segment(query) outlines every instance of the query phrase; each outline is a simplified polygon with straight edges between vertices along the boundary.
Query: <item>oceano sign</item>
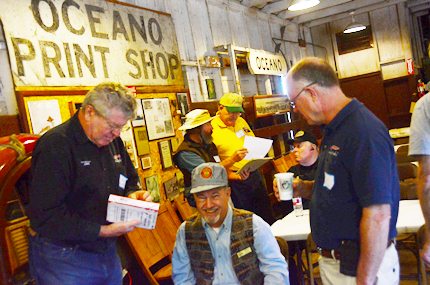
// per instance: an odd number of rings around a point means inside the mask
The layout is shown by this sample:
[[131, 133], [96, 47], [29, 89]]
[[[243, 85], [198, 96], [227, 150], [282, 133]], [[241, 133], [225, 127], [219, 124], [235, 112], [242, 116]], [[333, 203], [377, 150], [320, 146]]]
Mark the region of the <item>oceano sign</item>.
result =
[[285, 75], [287, 72], [287, 67], [285, 59], [282, 55], [274, 54], [266, 51], [260, 50], [250, 50], [247, 56], [248, 67], [251, 73], [254, 74], [277, 75]]
[[85, 0], [1, 0], [0, 5], [0, 15], [5, 33], [15, 86], [92, 86], [102, 81], [118, 81], [126, 85], [183, 85], [179, 54], [173, 22], [170, 15], [145, 9], [131, 5], [124, 5], [107, 1]]

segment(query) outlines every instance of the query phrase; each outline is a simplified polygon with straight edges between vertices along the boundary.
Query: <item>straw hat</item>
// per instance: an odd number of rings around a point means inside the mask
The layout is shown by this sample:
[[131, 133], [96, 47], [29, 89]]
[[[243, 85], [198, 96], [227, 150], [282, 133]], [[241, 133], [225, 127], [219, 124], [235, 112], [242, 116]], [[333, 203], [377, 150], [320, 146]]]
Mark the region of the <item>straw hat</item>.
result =
[[212, 120], [215, 117], [211, 117], [209, 111], [204, 109], [195, 109], [186, 114], [186, 118], [185, 123], [178, 129], [184, 131], [198, 127]]

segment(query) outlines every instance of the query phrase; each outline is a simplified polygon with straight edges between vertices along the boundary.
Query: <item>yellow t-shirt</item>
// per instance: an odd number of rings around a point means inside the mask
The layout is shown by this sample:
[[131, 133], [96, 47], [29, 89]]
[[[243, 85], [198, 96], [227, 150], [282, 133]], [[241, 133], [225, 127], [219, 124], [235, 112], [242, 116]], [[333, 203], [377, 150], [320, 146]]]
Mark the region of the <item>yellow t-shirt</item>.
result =
[[[234, 127], [226, 126], [222, 121], [218, 115], [211, 122], [213, 129], [212, 137], [213, 139], [213, 143], [216, 145], [220, 159], [223, 160], [233, 155], [236, 150], [243, 148], [245, 136], [255, 136], [248, 124], [242, 117], [238, 117]], [[248, 160], [242, 160], [235, 163], [231, 168], [232, 170], [236, 170], [243, 166]]]

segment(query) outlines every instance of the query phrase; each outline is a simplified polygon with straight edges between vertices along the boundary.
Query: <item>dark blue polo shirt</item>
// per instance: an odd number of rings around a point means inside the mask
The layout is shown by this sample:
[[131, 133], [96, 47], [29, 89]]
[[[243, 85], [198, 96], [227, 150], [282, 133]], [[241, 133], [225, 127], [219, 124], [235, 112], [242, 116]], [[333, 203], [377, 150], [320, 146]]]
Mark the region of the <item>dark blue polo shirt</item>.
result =
[[319, 247], [330, 249], [338, 247], [342, 240], [359, 240], [359, 226], [362, 215], [362, 208], [377, 204], [391, 204], [391, 216], [389, 234], [390, 239], [396, 237], [396, 224], [397, 220], [400, 190], [393, 144], [385, 125], [361, 103], [354, 98], [324, 129], [324, 135], [321, 146], [318, 168], [311, 203], [311, 214], [310, 218], [313, 237]]

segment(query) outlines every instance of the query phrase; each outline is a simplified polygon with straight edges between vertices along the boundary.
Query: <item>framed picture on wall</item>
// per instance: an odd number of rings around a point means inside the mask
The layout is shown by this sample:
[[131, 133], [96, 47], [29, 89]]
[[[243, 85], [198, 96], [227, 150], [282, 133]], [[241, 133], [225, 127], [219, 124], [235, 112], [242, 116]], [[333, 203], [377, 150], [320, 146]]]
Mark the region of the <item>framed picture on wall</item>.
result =
[[290, 111], [289, 99], [287, 96], [277, 95], [264, 95], [260, 96], [253, 96], [254, 101], [255, 111], [256, 118], [262, 117], [269, 116], [279, 113], [284, 113]]
[[175, 136], [172, 116], [170, 108], [170, 102], [168, 98], [155, 98], [151, 99], [143, 99], [142, 102], [148, 135], [149, 140], [154, 140], [167, 137]]
[[141, 126], [137, 127], [133, 127], [135, 128], [133, 130], [135, 139], [137, 151], [138, 156], [146, 155], [150, 153], [150, 147], [147, 133], [146, 128], [146, 126]]
[[151, 195], [153, 199], [153, 202], [159, 202], [160, 200], [160, 193], [159, 189], [158, 178], [157, 174], [150, 176], [145, 178], [146, 189]]
[[166, 195], [167, 199], [171, 201], [179, 194], [179, 188], [178, 188], [176, 176], [174, 176], [174, 177], [164, 182], [164, 188]]
[[184, 117], [189, 111], [189, 105], [188, 94], [186, 93], [178, 93], [176, 94], [178, 105], [178, 109], [181, 113], [181, 117]]
[[171, 149], [170, 140], [164, 140], [166, 141], [162, 141], [158, 142], [159, 151], [161, 159], [162, 164], [162, 168], [165, 169], [173, 166], [172, 153]]
[[152, 163], [151, 158], [150, 156], [145, 156], [147, 157], [142, 157], [141, 159], [142, 169], [148, 169], [152, 167]]

